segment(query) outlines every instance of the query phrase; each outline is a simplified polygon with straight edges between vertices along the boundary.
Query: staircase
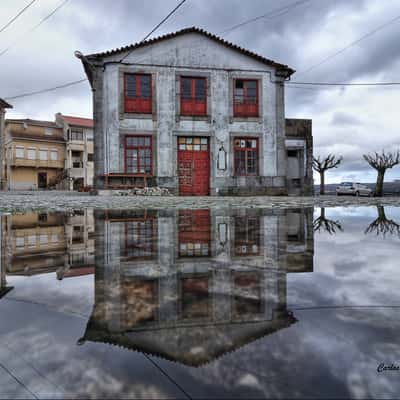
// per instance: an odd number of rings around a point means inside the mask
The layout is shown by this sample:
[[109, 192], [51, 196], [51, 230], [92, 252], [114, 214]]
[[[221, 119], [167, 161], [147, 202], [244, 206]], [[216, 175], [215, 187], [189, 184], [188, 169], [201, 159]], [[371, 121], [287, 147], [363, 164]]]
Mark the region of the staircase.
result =
[[56, 186], [58, 185], [69, 176], [66, 170], [62, 170], [53, 178], [49, 181], [48, 185], [48, 189], [55, 189], [59, 188]]

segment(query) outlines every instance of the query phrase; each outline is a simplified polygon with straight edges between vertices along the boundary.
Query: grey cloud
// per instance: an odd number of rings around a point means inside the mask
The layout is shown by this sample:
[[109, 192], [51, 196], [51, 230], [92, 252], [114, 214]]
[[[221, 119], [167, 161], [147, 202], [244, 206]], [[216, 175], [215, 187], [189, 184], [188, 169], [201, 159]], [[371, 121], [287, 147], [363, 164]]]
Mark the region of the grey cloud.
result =
[[332, 117], [331, 125], [360, 125], [361, 123], [360, 119], [359, 118], [347, 113], [343, 112], [335, 112]]

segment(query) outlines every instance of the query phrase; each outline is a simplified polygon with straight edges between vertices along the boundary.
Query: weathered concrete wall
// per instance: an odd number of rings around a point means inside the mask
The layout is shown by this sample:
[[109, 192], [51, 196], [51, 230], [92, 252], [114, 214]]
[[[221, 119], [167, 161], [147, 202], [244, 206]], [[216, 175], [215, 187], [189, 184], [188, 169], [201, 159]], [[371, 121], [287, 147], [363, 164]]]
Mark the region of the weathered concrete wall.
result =
[[[96, 176], [123, 171], [123, 137], [127, 134], [142, 134], [153, 135], [155, 146], [153, 169], [158, 185], [168, 187], [176, 192], [178, 187], [177, 176], [177, 136], [210, 136], [211, 175], [210, 180], [211, 194], [237, 194], [286, 193], [286, 164], [284, 106], [284, 96], [282, 78], [277, 77], [273, 68], [238, 52], [223, 46], [197, 33], [191, 33], [135, 50], [123, 62], [133, 65], [107, 64], [104, 73], [102, 67], [97, 67], [94, 76], [94, 107]], [[137, 116], [124, 114], [122, 107], [122, 77], [124, 72], [142, 72], [151, 73], [153, 77], [153, 115], [143, 115]], [[176, 80], [180, 75], [207, 76], [209, 88], [209, 115], [204, 118], [181, 117], [178, 112], [179, 87]], [[258, 118], [234, 118], [232, 103], [232, 80], [239, 77], [259, 79], [259, 92], [260, 112]], [[259, 177], [235, 177], [233, 169], [233, 140], [234, 136], [247, 136], [258, 137], [260, 142], [259, 165]], [[222, 146], [227, 153], [227, 170], [217, 170], [217, 152]], [[116, 61], [125, 55], [121, 53], [104, 59], [104, 61]], [[102, 180], [96, 177], [94, 185], [98, 188], [102, 187]]]
[[[291, 166], [288, 170], [288, 177], [287, 182], [289, 194], [302, 195], [314, 195], [313, 171], [312, 167], [313, 151], [312, 120], [308, 119], [286, 119], [286, 151], [294, 150], [297, 151], [298, 156], [296, 158], [292, 157], [288, 157], [288, 166]], [[296, 166], [298, 169], [296, 172]]]

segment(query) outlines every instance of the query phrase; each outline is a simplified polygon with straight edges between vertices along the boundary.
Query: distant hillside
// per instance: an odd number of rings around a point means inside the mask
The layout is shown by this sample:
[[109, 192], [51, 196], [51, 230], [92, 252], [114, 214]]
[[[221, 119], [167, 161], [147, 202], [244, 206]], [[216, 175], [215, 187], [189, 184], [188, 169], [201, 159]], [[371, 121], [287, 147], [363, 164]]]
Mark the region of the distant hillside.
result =
[[[393, 181], [395, 182], [390, 182], [384, 183], [383, 192], [384, 190], [384, 195], [400, 195], [400, 181]], [[337, 186], [338, 186], [338, 183], [334, 184], [326, 184], [325, 187], [325, 193], [328, 194], [334, 194]], [[367, 186], [373, 190], [375, 189], [375, 183], [362, 183]], [[319, 185], [314, 185], [316, 195], [317, 194], [319, 193]]]

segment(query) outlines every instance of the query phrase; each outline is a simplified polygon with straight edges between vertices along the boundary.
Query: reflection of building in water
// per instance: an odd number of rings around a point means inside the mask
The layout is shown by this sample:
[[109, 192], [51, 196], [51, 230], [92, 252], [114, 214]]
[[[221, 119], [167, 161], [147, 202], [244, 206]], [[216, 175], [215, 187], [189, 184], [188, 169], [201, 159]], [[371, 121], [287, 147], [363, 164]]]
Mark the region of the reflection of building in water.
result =
[[5, 248], [5, 242], [3, 236], [3, 230], [4, 216], [0, 214], [0, 298], [2, 297], [12, 289], [12, 288], [7, 286], [6, 275], [5, 256], [4, 258]]
[[87, 273], [93, 273], [94, 245], [93, 231], [94, 227], [93, 212], [87, 211], [81, 212], [77, 211], [70, 214], [38, 212], [34, 212], [17, 215], [8, 215], [3, 217], [4, 221], [2, 232], [4, 239], [4, 264], [8, 275], [34, 275], [43, 273], [56, 272], [58, 278], [80, 275]]
[[287, 268], [288, 272], [313, 272], [313, 266], [314, 245], [313, 236], [313, 223], [312, 214], [311, 216], [302, 209], [295, 209], [287, 212], [286, 216], [287, 226], [287, 251], [286, 255], [287, 261]]
[[[151, 211], [122, 211], [96, 212], [96, 249], [95, 306], [81, 344], [86, 340], [118, 345], [194, 366], [198, 366], [261, 337], [289, 326], [296, 321], [286, 306], [286, 275], [288, 271], [312, 270], [312, 229], [307, 228], [312, 221], [312, 209], [299, 215], [295, 212], [264, 210], [233, 212], [217, 210]], [[302, 250], [308, 253], [306, 258], [301, 257]], [[294, 266], [297, 258], [300, 265]]]
[[64, 277], [71, 277], [85, 275], [94, 273], [94, 242], [95, 238], [93, 210], [78, 210], [73, 213], [67, 218], [65, 226], [65, 232], [67, 243], [67, 259], [68, 268], [61, 271], [60, 270], [58, 276], [61, 280]]

